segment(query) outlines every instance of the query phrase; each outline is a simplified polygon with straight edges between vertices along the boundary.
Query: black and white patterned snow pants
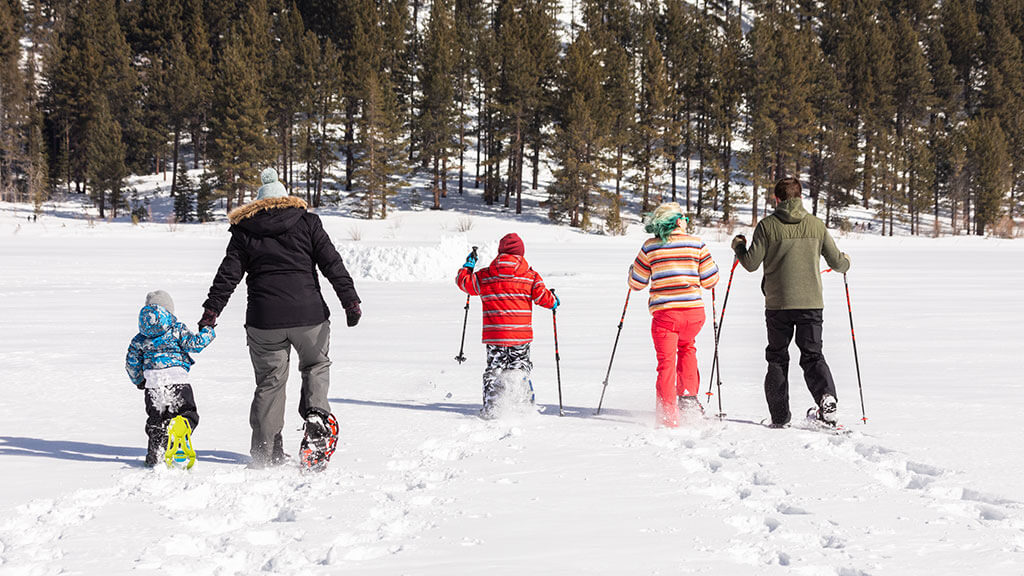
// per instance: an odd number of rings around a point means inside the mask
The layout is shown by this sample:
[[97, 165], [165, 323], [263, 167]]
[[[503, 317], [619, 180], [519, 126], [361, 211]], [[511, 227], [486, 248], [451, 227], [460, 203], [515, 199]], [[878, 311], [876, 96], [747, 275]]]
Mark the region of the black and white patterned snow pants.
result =
[[525, 399], [532, 403], [534, 399], [530, 377], [533, 365], [530, 359], [530, 343], [520, 345], [508, 346], [487, 345], [487, 365], [483, 374], [483, 405], [484, 411], [490, 410], [504, 394], [508, 383], [508, 373], [503, 379], [503, 373], [514, 371], [521, 374], [525, 382], [524, 390], [528, 388], [530, 394]]

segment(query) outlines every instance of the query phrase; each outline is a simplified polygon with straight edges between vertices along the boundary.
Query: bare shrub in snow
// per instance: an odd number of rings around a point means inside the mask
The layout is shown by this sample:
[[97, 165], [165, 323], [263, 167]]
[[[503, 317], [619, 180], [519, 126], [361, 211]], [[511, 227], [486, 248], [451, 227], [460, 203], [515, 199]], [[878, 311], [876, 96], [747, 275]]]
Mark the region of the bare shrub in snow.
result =
[[1016, 235], [1016, 229], [1017, 227], [1013, 219], [1007, 215], [1003, 215], [992, 227], [992, 235], [1002, 238], [1014, 238]]
[[362, 238], [362, 229], [357, 225], [353, 225], [348, 228], [348, 236], [350, 240], [355, 241], [360, 241]]
[[463, 215], [458, 218], [456, 225], [456, 230], [460, 232], [467, 232], [473, 229], [474, 225], [473, 217], [467, 215]]

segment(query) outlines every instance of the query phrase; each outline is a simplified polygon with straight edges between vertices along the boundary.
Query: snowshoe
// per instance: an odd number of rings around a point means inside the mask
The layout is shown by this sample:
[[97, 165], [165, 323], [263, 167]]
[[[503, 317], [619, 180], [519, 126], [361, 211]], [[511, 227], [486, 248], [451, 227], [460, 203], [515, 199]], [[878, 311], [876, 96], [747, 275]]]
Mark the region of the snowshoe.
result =
[[334, 415], [317, 410], [308, 412], [304, 426], [304, 437], [300, 446], [300, 458], [302, 467], [307, 470], [317, 472], [325, 470], [329, 461], [335, 451], [338, 440], [339, 430], [339, 424]]
[[164, 455], [165, 464], [170, 468], [182, 468], [189, 469], [195, 464], [196, 454], [191, 444], [191, 435], [192, 429], [188, 420], [180, 415], [170, 420], [167, 429], [167, 445]]
[[690, 414], [704, 416], [705, 412], [703, 405], [701, 404], [696, 396], [677, 396], [677, 403], [678, 409], [681, 415], [686, 415]]
[[[834, 403], [833, 405], [833, 411], [831, 415], [832, 420], [830, 421], [822, 417], [822, 409], [818, 407], [813, 407], [809, 408], [806, 414], [806, 418], [810, 428], [818, 429], [833, 432], [839, 434], [847, 434], [851, 431], [843, 425], [838, 423], [835, 418]], [[831, 397], [825, 396], [826, 399]]]

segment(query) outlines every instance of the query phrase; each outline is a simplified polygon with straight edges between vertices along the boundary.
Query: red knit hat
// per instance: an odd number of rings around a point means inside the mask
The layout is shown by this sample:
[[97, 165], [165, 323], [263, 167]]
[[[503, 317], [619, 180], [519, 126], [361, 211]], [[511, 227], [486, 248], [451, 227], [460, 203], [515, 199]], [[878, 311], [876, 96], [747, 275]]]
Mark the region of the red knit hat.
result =
[[509, 254], [523, 256], [525, 251], [524, 243], [516, 233], [510, 233], [501, 238], [499, 243], [498, 252], [501, 254]]

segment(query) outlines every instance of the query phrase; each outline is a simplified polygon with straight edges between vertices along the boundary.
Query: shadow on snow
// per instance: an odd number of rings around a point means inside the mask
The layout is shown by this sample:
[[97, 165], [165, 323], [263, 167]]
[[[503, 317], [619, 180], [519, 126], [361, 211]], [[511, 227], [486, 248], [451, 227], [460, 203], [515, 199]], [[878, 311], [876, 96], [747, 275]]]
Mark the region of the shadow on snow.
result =
[[[330, 398], [331, 403], [360, 406], [422, 411], [444, 412], [475, 416], [479, 414], [481, 405], [477, 403], [472, 404], [441, 402], [424, 404], [415, 402], [406, 403], [373, 401], [342, 398]], [[564, 406], [565, 418], [589, 418], [594, 416], [594, 409], [589, 407], [569, 406]], [[559, 412], [557, 404], [537, 404], [539, 414], [545, 416], [558, 416]], [[603, 408], [601, 415], [597, 418], [604, 419], [609, 416], [614, 417], [627, 417], [633, 414], [629, 411]]]
[[[47, 440], [35, 438], [0, 436], [0, 456], [29, 456], [92, 462], [115, 462], [141, 466], [146, 450], [140, 447], [111, 446], [102, 444], [60, 440]], [[228, 451], [216, 450], [196, 450], [197, 459], [208, 462], [235, 464], [244, 464], [249, 462], [250, 456]]]

